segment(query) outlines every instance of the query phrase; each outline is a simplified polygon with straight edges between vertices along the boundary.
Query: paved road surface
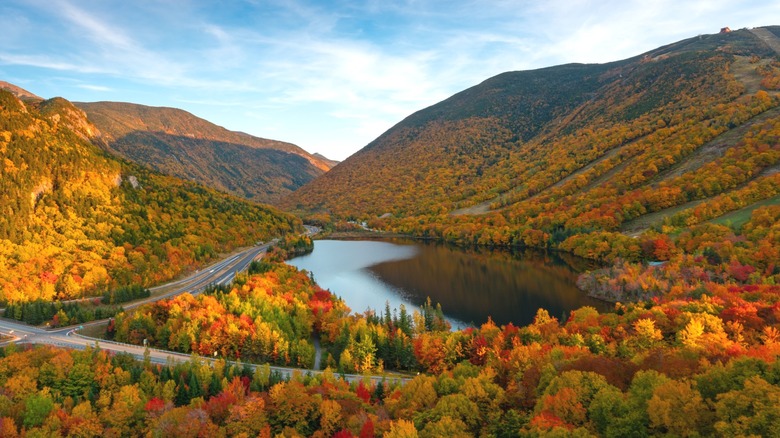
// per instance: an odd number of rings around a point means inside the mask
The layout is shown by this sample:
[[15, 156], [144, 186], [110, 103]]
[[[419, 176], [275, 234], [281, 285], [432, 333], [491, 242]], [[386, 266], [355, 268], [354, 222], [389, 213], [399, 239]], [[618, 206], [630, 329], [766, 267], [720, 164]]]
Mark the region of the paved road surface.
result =
[[[245, 249], [192, 274], [182, 279], [151, 288], [154, 295], [146, 299], [124, 304], [124, 309], [131, 309], [155, 301], [167, 298], [186, 292], [198, 294], [211, 284], [227, 284], [235, 277], [237, 273], [245, 271], [251, 262], [277, 241], [275, 241]], [[37, 343], [67, 346], [84, 347], [84, 342], [75, 341], [73, 337], [67, 336], [76, 326], [67, 327], [54, 330], [48, 330], [7, 319], [0, 319], [0, 334], [13, 336], [16, 342]], [[103, 323], [107, 320], [90, 322], [84, 325], [94, 325]]]
[[[228, 284], [237, 274], [246, 270], [251, 262], [277, 241], [272, 242], [249, 248], [211, 265], [183, 279], [152, 288], [153, 293], [157, 291], [164, 292], [149, 298], [124, 305], [125, 310], [151, 302], [187, 292], [194, 294], [200, 293], [211, 284]], [[76, 326], [48, 330], [12, 320], [0, 318], [0, 334], [11, 336], [12, 339], [2, 344], [6, 344], [11, 342], [37, 344], [45, 344], [67, 348], [84, 349], [90, 346], [117, 353], [129, 353], [139, 360], [144, 358], [145, 347], [86, 337], [76, 333]], [[191, 360], [191, 355], [149, 348], [150, 359], [154, 363], [165, 364], [170, 360], [181, 362]], [[271, 370], [279, 373], [285, 378], [290, 378], [295, 373], [308, 374], [318, 374], [322, 371], [272, 366]], [[408, 378], [381, 376], [371, 376], [372, 381], [382, 381], [404, 383]], [[354, 381], [365, 379], [363, 375], [342, 375], [347, 381]], [[88, 325], [103, 324], [105, 320], [83, 324]], [[213, 361], [213, 358], [200, 357], [205, 361]], [[249, 364], [252, 369], [257, 365]]]

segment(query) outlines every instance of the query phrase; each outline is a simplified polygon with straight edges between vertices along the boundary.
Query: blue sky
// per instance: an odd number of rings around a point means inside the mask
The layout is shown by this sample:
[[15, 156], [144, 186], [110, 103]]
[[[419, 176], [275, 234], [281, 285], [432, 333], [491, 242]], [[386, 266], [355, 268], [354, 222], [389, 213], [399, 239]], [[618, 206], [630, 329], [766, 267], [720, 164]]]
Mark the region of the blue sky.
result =
[[0, 78], [46, 98], [61, 96], [73, 101], [120, 101], [181, 108], [229, 129], [293, 143], [342, 161], [406, 116], [499, 73], [576, 62], [600, 63], [622, 59], [692, 36], [718, 32], [721, 27], [738, 28], [780, 24], [780, 2], [729, 0], [609, 0], [601, 1], [579, 0], [326, 1], [48, 0], [2, 0], [0, 6]]

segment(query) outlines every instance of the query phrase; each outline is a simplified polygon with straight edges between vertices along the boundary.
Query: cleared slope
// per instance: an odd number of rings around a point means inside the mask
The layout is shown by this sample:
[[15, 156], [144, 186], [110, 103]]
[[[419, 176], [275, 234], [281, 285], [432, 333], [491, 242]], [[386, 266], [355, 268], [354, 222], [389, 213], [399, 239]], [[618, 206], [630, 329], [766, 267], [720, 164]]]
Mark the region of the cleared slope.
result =
[[[384, 223], [405, 231], [429, 228], [445, 235], [447, 230], [499, 228], [501, 241], [518, 239], [523, 230], [530, 228], [544, 231], [594, 229], [618, 230], [622, 223], [650, 213], [694, 201], [704, 200], [768, 176], [762, 170], [774, 164], [777, 142], [772, 143], [773, 127], [762, 123], [776, 119], [775, 113], [761, 114], [778, 106], [776, 91], [779, 71], [776, 52], [752, 31], [742, 30], [726, 34], [703, 35], [674, 43], [624, 61], [600, 65], [570, 65], [499, 75], [405, 119], [327, 174], [304, 187], [285, 200], [283, 206], [310, 212], [324, 212], [340, 217], [373, 218], [390, 212], [397, 220]], [[756, 138], [770, 147], [768, 151], [755, 151]]]

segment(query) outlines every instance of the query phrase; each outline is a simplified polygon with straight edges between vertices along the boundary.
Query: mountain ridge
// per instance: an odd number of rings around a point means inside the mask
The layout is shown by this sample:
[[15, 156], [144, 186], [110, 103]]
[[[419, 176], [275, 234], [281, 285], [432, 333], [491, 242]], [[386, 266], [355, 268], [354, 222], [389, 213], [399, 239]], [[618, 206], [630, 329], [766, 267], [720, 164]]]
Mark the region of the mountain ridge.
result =
[[209, 185], [219, 190], [259, 202], [273, 203], [333, 167], [337, 162], [318, 154], [311, 154], [291, 143], [257, 137], [243, 132], [231, 131], [181, 109], [169, 107], [158, 107], [122, 102], [71, 102], [61, 98], [45, 99], [11, 83], [0, 81], [0, 89], [7, 90], [22, 100], [38, 105], [65, 105], [73, 116], [65, 118], [72, 121], [80, 120], [76, 112], [86, 112], [88, 120], [75, 130], [83, 137], [124, 158], [153, 168], [167, 174]]
[[[697, 199], [713, 199], [752, 184], [766, 184], [776, 159], [758, 163], [750, 145], [757, 136], [764, 136], [775, 118], [759, 123], [755, 117], [779, 105], [780, 65], [775, 48], [766, 40], [777, 40], [780, 26], [765, 28], [701, 35], [666, 45], [627, 59], [603, 64], [570, 64], [527, 71], [502, 73], [407, 117], [328, 173], [290, 195], [281, 205], [304, 214], [329, 215], [336, 219], [366, 219], [376, 227], [466, 242], [523, 243], [523, 234], [536, 230], [549, 237], [560, 230], [619, 230], [625, 221]], [[745, 134], [731, 140], [722, 151], [732, 151], [687, 167], [683, 164], [697, 156], [699, 148], [741, 125]], [[726, 179], [725, 185], [702, 181], [701, 168]], [[634, 211], [611, 200], [640, 204]], [[726, 162], [743, 169], [743, 173], [728, 172]], [[671, 168], [688, 169], [681, 174], [670, 173]], [[746, 154], [734, 158], [734, 150]]]
[[38, 96], [31, 92], [13, 84], [5, 81], [0, 81], [0, 88], [8, 91], [15, 95], [22, 100], [26, 99], [35, 100], [44, 100], [42, 97]]
[[273, 202], [329, 169], [329, 161], [317, 157], [290, 143], [256, 137], [242, 132], [230, 131], [181, 109], [166, 107], [157, 107], [121, 102], [74, 103], [85, 112], [102, 133], [101, 139], [110, 150], [126, 158], [152, 167], [159, 171], [183, 178], [205, 183], [221, 190], [261, 202]]
[[0, 302], [12, 303], [39, 300], [71, 299], [101, 294], [107, 290], [129, 284], [147, 285], [172, 278], [234, 248], [300, 230], [299, 220], [272, 207], [254, 203], [197, 184], [161, 174], [114, 156], [89, 140], [95, 133], [84, 112], [63, 98], [24, 102], [8, 91], [0, 90], [0, 212]]

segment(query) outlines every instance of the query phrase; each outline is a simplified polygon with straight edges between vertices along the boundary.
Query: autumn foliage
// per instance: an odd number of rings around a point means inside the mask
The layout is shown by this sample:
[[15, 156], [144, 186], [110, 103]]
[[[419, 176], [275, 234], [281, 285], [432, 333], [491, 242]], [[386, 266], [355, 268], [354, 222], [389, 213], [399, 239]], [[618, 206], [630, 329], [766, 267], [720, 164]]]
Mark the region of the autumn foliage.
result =
[[50, 301], [102, 295], [108, 291], [130, 285], [149, 286], [172, 278], [215, 258], [220, 253], [299, 230], [301, 221], [269, 207], [247, 202], [195, 184], [164, 176], [110, 156], [84, 138], [95, 129], [80, 110], [62, 98], [36, 103], [24, 103], [5, 90], [0, 90], [0, 262], [0, 302], [14, 303], [39, 300]]

